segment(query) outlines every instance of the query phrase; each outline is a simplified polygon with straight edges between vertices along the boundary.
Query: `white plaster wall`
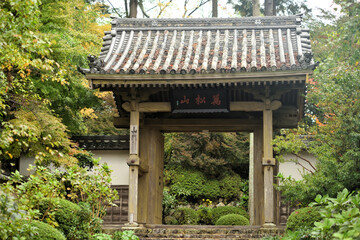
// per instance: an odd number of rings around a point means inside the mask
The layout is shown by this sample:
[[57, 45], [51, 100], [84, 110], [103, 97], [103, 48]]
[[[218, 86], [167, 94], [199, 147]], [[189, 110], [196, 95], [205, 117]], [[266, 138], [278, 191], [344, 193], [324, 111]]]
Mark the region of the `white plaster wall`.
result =
[[[91, 152], [95, 154], [94, 158], [100, 158], [100, 163], [107, 163], [113, 172], [111, 173], [112, 181], [112, 185], [129, 185], [129, 168], [126, 162], [128, 158], [129, 154], [128, 150], [92, 150]], [[20, 159], [19, 169], [21, 174], [25, 176], [29, 176], [32, 172], [28, 171], [29, 165], [34, 165], [34, 158], [31, 158], [23, 156]]]
[[19, 166], [19, 170], [20, 174], [25, 175], [23, 176], [28, 176], [32, 173], [35, 171], [28, 171], [29, 165], [35, 165], [34, 162], [35, 158], [34, 157], [30, 157], [22, 156], [20, 157]]
[[[295, 155], [288, 154], [283, 156], [284, 158], [284, 162], [280, 163], [279, 164], [279, 173], [282, 173], [284, 177], [286, 177], [290, 176], [296, 180], [301, 180], [304, 173], [309, 173], [309, 171], [305, 170], [304, 167], [313, 171], [314, 170], [309, 163], [295, 156]], [[316, 161], [315, 157], [307, 152], [302, 152], [301, 151], [300, 156], [308, 160], [315, 168], [316, 166]]]
[[106, 162], [113, 171], [111, 175], [112, 179], [112, 185], [128, 185], [129, 183], [129, 168], [127, 164], [127, 160], [129, 156], [129, 154], [128, 150], [94, 150], [90, 151], [96, 156], [93, 157], [98, 158], [100, 158], [100, 163], [104, 163]]

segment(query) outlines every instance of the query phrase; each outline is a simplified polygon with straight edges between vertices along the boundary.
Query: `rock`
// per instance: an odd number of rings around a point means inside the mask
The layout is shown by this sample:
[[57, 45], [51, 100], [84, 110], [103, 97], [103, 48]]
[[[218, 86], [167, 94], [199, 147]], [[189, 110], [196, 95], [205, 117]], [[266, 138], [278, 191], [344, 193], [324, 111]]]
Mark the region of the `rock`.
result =
[[222, 202], [221, 202], [217, 204], [216, 207], [224, 206], [226, 205]]

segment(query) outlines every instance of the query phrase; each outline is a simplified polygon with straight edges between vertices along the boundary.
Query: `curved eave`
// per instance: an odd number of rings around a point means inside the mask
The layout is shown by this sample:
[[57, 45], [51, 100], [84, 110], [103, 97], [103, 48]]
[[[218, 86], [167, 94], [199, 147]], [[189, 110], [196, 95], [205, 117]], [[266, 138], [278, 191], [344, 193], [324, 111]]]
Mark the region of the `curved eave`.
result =
[[206, 87], [248, 85], [298, 84], [300, 83], [305, 84], [308, 77], [314, 71], [310, 70], [304, 70], [302, 71], [289, 71], [267, 72], [240, 73], [226, 74], [202, 74], [190, 75], [186, 74], [182, 75], [179, 74], [175, 75], [161, 75], [155, 74], [151, 75], [117, 74], [86, 74], [86, 78], [90, 81], [90, 85], [95, 88], [144, 87]]

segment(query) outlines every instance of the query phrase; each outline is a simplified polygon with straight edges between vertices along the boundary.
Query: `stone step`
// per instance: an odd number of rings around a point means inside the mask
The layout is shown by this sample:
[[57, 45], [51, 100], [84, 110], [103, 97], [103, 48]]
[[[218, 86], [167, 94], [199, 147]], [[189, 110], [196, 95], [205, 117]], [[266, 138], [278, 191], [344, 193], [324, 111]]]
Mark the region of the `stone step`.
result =
[[[135, 234], [142, 240], [157, 239], [161, 240], [172, 239], [189, 239], [193, 240], [198, 239], [205, 239], [211, 240], [215, 239], [219, 240], [224, 239], [244, 240], [253, 239], [260, 239], [266, 236], [278, 236], [284, 233], [284, 227], [264, 228], [260, 226], [212, 226], [196, 225], [198, 226], [190, 225], [181, 225], [177, 226], [171, 225], [151, 225], [140, 228], [129, 228], [135, 232]], [[120, 230], [109, 226], [103, 229], [109, 232]]]

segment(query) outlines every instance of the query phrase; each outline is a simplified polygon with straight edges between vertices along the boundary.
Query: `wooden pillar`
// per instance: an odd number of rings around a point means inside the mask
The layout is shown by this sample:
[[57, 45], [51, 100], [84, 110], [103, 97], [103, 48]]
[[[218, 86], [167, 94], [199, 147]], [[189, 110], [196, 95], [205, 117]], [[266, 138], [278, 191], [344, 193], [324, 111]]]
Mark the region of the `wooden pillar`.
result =
[[250, 220], [250, 225], [255, 225], [254, 206], [254, 161], [254, 133], [250, 133], [249, 136], [249, 199], [248, 204]]
[[253, 194], [253, 200], [254, 210], [253, 208], [254, 219], [252, 222], [253, 225], [262, 225], [264, 222], [264, 178], [262, 161], [263, 159], [263, 129], [260, 127], [254, 130], [254, 135], [253, 162], [254, 160], [253, 169], [253, 187], [254, 185]]
[[267, 227], [275, 226], [274, 205], [274, 189], [273, 185], [274, 181], [274, 172], [275, 160], [273, 157], [273, 149], [272, 145], [273, 131], [273, 116], [272, 111], [270, 107], [270, 100], [266, 100], [265, 105], [265, 109], [263, 112], [263, 150], [264, 148], [263, 155], [263, 162], [262, 160], [264, 175], [264, 222], [265, 220], [264, 226], [269, 226]]
[[128, 224], [137, 226], [138, 210], [138, 179], [140, 159], [139, 156], [139, 116], [138, 101], [131, 101], [130, 122], [130, 152], [128, 161], [129, 169], [129, 188], [128, 211]]
[[144, 126], [141, 130], [140, 139], [141, 143], [140, 150], [141, 163], [140, 166], [139, 189], [139, 206], [138, 219], [139, 223], [148, 224], [162, 224], [162, 210], [163, 188], [164, 145], [164, 138], [161, 132], [157, 129]]

